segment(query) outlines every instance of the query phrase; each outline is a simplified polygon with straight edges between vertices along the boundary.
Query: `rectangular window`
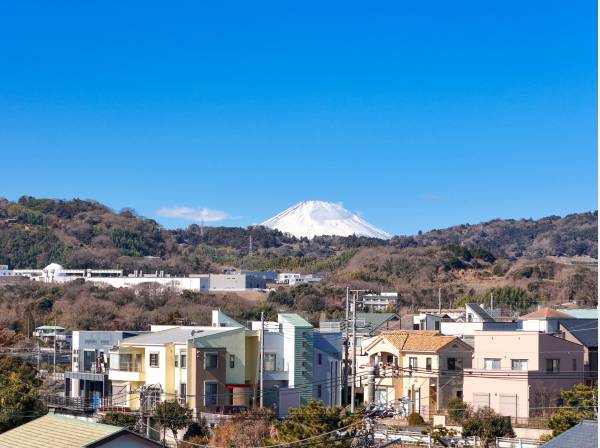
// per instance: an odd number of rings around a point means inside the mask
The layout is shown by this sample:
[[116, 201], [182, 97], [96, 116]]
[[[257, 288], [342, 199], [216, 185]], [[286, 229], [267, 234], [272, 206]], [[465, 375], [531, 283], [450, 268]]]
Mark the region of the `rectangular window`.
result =
[[229, 356], [229, 367], [233, 369], [234, 367], [235, 369], [235, 355], [231, 354]]
[[501, 367], [501, 359], [497, 358], [485, 358], [484, 361], [484, 369], [487, 370], [499, 370]]
[[426, 371], [431, 372], [432, 370], [432, 359], [431, 357], [427, 357], [426, 360]]
[[322, 355], [323, 354], [319, 353], [317, 359], [318, 357], [318, 365], [322, 365]]
[[409, 357], [409, 368], [414, 369], [418, 368], [417, 367], [417, 357]]
[[320, 385], [317, 385], [317, 397], [320, 398], [322, 397], [322, 385], [318, 384]]
[[549, 373], [556, 373], [560, 372], [560, 360], [558, 359], [546, 359], [546, 371]]
[[267, 371], [275, 371], [276, 369], [276, 354], [274, 353], [265, 353], [264, 356], [264, 370]]
[[182, 369], [186, 369], [187, 367], [187, 352], [181, 352], [180, 355], [180, 366]]
[[95, 351], [85, 350], [83, 353], [84, 357], [83, 358], [84, 362], [83, 363], [83, 371], [86, 372], [92, 372], [94, 364], [95, 358]]
[[573, 371], [576, 372], [577, 370], [577, 360], [575, 357], [572, 361], [573, 365]]
[[511, 362], [511, 370], [523, 371], [527, 371], [528, 369], [528, 360], [526, 359], [512, 359]]
[[150, 353], [149, 356], [149, 366], [153, 368], [158, 368], [159, 366], [159, 353]]
[[218, 384], [214, 382], [205, 382], [204, 387], [204, 406], [214, 406], [217, 404]]
[[177, 360], [179, 360], [178, 356], [175, 356], [174, 359], [174, 366], [177, 368], [179, 365], [179, 361]]
[[204, 355], [204, 368], [207, 369], [216, 369], [218, 366], [218, 354], [214, 352], [206, 352]]
[[457, 358], [451, 357], [452, 358], [447, 358], [447, 370], [451, 371], [455, 371], [463, 369], [462, 368], [462, 360], [461, 358]]
[[180, 403], [184, 404], [186, 403], [187, 387], [186, 383], [182, 383], [180, 384], [180, 388], [179, 399]]

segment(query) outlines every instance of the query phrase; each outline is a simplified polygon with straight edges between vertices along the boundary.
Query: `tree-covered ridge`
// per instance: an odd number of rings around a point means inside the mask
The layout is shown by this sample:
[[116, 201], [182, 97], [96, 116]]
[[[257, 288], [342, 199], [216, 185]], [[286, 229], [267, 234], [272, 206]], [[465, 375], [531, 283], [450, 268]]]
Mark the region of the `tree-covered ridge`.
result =
[[[446, 258], [438, 260], [449, 270], [463, 269], [481, 261], [490, 262], [497, 258], [538, 258], [550, 255], [580, 255], [597, 256], [597, 212], [575, 214], [564, 217], [553, 216], [537, 220], [495, 220], [475, 225], [464, 225], [408, 236], [396, 237], [389, 241], [353, 236], [348, 237], [322, 236], [309, 240], [305, 238], [299, 239], [265, 227], [201, 227], [195, 224], [183, 229], [168, 230], [162, 227], [156, 221], [139, 216], [131, 208], [116, 212], [96, 201], [75, 199], [69, 200], [39, 199], [25, 196], [14, 202], [0, 198], [0, 264], [7, 264], [14, 268], [41, 267], [53, 261], [73, 268], [120, 267], [127, 270], [142, 269], [148, 271], [160, 270], [183, 274], [202, 271], [217, 271], [224, 265], [253, 269], [296, 269], [312, 272], [336, 268], [358, 249], [396, 248], [400, 249], [442, 247]], [[383, 268], [403, 271], [402, 265], [391, 266], [392, 260]], [[248, 255], [252, 238], [252, 256]]]

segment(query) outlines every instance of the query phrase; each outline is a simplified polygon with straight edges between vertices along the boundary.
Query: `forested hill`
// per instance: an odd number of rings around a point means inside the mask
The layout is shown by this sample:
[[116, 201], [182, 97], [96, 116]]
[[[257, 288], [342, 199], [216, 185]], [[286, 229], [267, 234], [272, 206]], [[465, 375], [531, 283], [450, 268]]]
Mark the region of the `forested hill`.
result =
[[[566, 256], [585, 255], [597, 258], [597, 212], [574, 214], [564, 217], [552, 216], [537, 220], [496, 220], [473, 225], [464, 225], [407, 236], [396, 237], [388, 241], [369, 238], [345, 237], [319, 237], [312, 240], [298, 239], [264, 227], [237, 228], [233, 227], [207, 227], [202, 229], [196, 224], [184, 229], [169, 230], [162, 227], [156, 221], [139, 216], [131, 208], [116, 212], [98, 202], [78, 199], [68, 200], [38, 199], [31, 197], [23, 197], [15, 202], [0, 198], [0, 264], [7, 264], [12, 268], [42, 267], [54, 261], [70, 268], [119, 267], [129, 270], [141, 268], [147, 270], [163, 269], [168, 272], [185, 274], [191, 272], [216, 271], [225, 265], [240, 266], [248, 268], [291, 268], [314, 271], [320, 268], [336, 268], [356, 253], [356, 248], [411, 248], [461, 246], [471, 250], [489, 252], [492, 256], [515, 260], [522, 258], [535, 259], [547, 256]], [[253, 257], [248, 257], [250, 235], [252, 235]]]

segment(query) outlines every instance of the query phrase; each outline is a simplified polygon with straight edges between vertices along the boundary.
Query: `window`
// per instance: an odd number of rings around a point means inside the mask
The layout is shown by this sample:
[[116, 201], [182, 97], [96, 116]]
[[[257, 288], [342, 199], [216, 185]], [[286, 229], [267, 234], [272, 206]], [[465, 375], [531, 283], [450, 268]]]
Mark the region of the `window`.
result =
[[185, 404], [186, 401], [187, 389], [186, 383], [182, 383], [180, 384], [180, 388], [179, 399], [180, 403]]
[[205, 382], [204, 387], [204, 406], [214, 406], [217, 404], [218, 384], [214, 382]]
[[318, 361], [318, 365], [322, 365], [322, 355], [320, 352], [317, 357]]
[[573, 371], [576, 372], [577, 370], [577, 361], [575, 357], [572, 361], [573, 367]]
[[94, 364], [95, 358], [95, 351], [85, 350], [83, 353], [83, 371], [86, 372], [92, 372]]
[[320, 398], [322, 397], [322, 385], [318, 384], [320, 385], [317, 385], [317, 397]]
[[174, 359], [174, 366], [177, 368], [179, 365], [178, 358], [179, 360], [178, 356], [175, 356]]
[[235, 355], [231, 354], [229, 356], [229, 367], [233, 369], [234, 367], [235, 369]]
[[432, 370], [432, 359], [431, 357], [427, 357], [426, 360], [426, 371], [431, 372]]
[[204, 368], [207, 369], [216, 369], [218, 366], [218, 354], [214, 352], [206, 352], [204, 355]]
[[457, 358], [451, 357], [452, 358], [447, 358], [447, 370], [452, 371], [461, 370], [462, 368], [462, 360], [461, 358]]
[[409, 357], [409, 368], [414, 369], [418, 368], [417, 367], [417, 357]]
[[437, 321], [437, 319], [434, 323], [434, 328], [437, 332], [438, 331], [440, 330], [440, 321]]
[[484, 369], [487, 370], [499, 370], [501, 367], [501, 359], [497, 358], [485, 358], [484, 361]]
[[187, 367], [187, 352], [181, 352], [180, 355], [180, 366], [182, 369], [186, 369]]
[[546, 372], [551, 373], [556, 373], [560, 372], [560, 360], [558, 359], [546, 359]]
[[158, 368], [159, 366], [159, 353], [150, 353], [149, 356], [149, 366], [153, 368]]
[[511, 362], [511, 370], [526, 371], [528, 370], [528, 360], [526, 359], [512, 359]]
[[267, 371], [275, 371], [276, 369], [276, 354], [274, 353], [264, 353], [264, 370]]
[[462, 399], [463, 397], [463, 391], [461, 390], [457, 390], [456, 393], [456, 398]]

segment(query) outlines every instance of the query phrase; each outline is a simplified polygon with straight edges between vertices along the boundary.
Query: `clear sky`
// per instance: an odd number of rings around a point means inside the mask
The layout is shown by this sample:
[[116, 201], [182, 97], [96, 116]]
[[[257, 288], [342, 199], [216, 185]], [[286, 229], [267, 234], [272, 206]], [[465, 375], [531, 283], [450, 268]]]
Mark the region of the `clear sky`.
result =
[[[45, 1], [7, 0], [0, 2], [0, 195], [14, 200], [21, 196], [97, 199], [115, 209], [129, 207], [170, 227], [186, 225], [206, 207], [213, 224], [244, 226], [264, 220], [302, 199], [318, 199], [339, 202], [390, 233], [402, 234], [495, 218], [524, 218], [597, 209], [597, 7], [595, 1], [381, 1], [167, 2]], [[168, 210], [183, 206], [194, 210]]]

